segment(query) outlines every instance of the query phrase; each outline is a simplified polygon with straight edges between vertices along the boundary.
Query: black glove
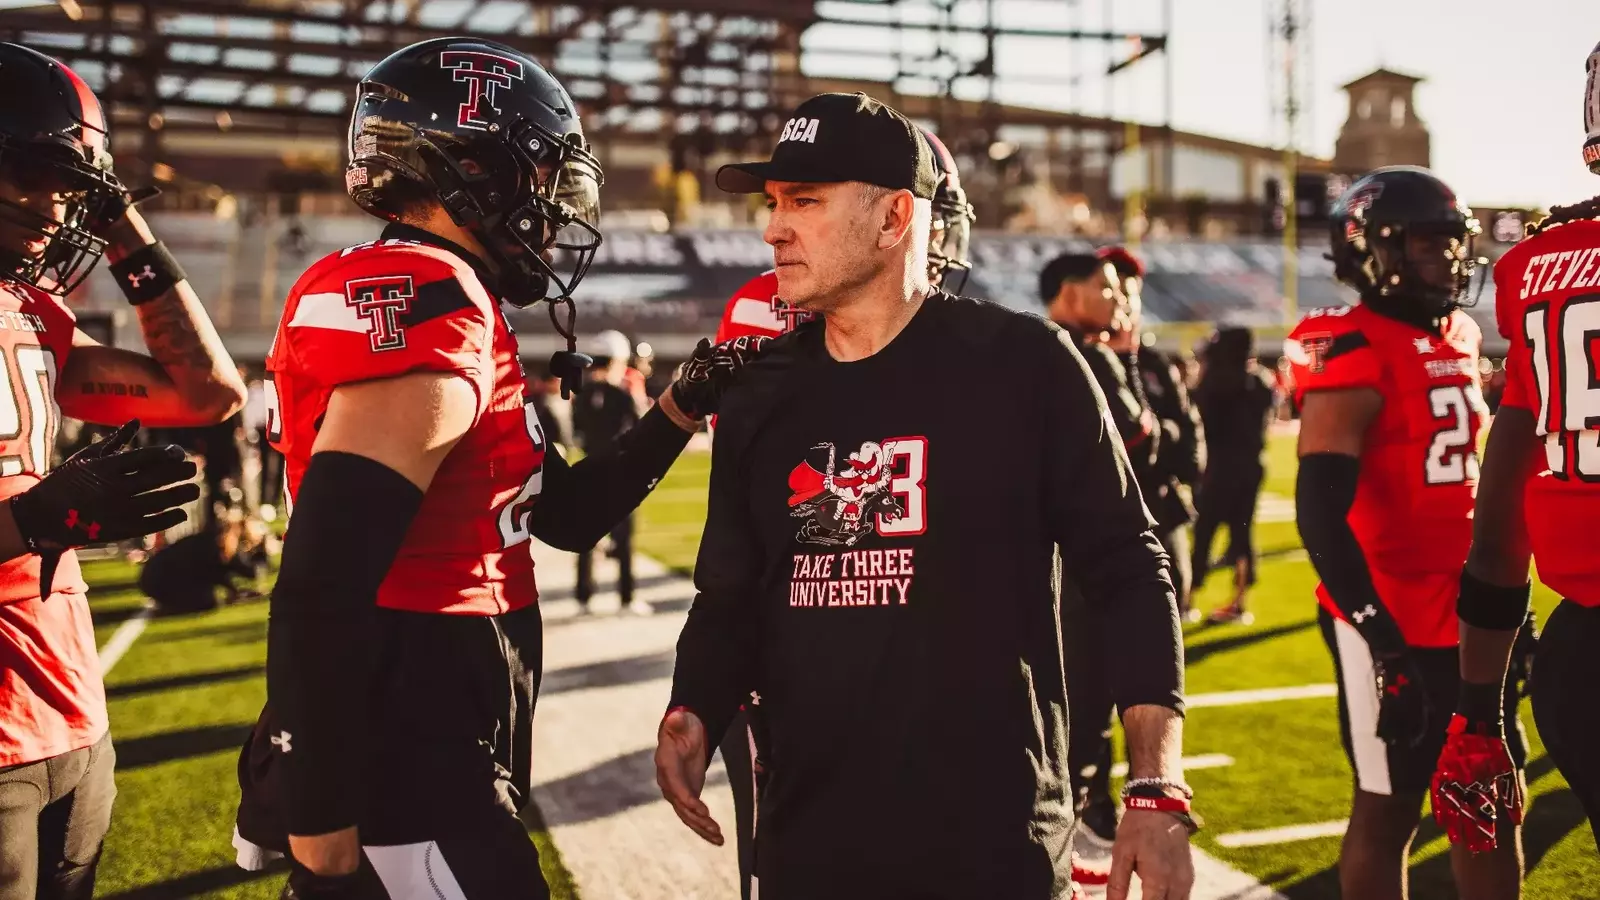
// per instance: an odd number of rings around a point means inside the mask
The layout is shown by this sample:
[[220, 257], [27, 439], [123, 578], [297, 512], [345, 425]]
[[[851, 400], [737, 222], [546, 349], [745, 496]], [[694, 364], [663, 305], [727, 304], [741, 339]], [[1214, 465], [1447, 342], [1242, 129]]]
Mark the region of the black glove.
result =
[[86, 226], [87, 231], [102, 238], [109, 228], [125, 217], [129, 209], [160, 194], [161, 190], [153, 185], [142, 188], [112, 194], [105, 199]]
[[1402, 653], [1376, 657], [1375, 662], [1376, 684], [1379, 694], [1378, 736], [1389, 744], [1410, 747], [1418, 747], [1437, 730], [1438, 714], [1428, 694], [1419, 668], [1412, 654]]
[[112, 543], [165, 530], [186, 520], [186, 514], [180, 507], [199, 498], [199, 486], [189, 482], [197, 473], [196, 465], [185, 458], [182, 449], [173, 445], [124, 450], [138, 429], [138, 420], [131, 420], [105, 440], [82, 449], [45, 474], [39, 483], [8, 501], [18, 530], [29, 551], [41, 555], [41, 597], [48, 597], [57, 563], [64, 550], [93, 543]]
[[762, 336], [743, 336], [713, 346], [706, 338], [700, 341], [691, 357], [683, 366], [678, 377], [669, 388], [679, 410], [692, 419], [698, 419], [717, 412], [722, 394], [736, 379], [741, 369], [760, 354], [770, 339]]

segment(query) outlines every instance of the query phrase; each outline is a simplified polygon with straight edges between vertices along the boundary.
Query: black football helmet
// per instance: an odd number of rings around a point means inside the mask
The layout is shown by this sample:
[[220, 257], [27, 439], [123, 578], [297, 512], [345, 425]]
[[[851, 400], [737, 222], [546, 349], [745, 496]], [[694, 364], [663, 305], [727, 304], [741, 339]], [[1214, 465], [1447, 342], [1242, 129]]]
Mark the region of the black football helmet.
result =
[[1425, 169], [1405, 165], [1376, 169], [1356, 181], [1334, 205], [1330, 217], [1331, 255], [1337, 279], [1359, 292], [1364, 303], [1392, 317], [1425, 325], [1477, 300], [1468, 294], [1475, 273], [1486, 261], [1474, 256], [1474, 239], [1482, 232], [1478, 220], [1445, 183]]
[[500, 275], [499, 293], [510, 304], [523, 308], [544, 299], [566, 305], [591, 264], [602, 239], [599, 227], [599, 191], [604, 176], [584, 137], [576, 106], [562, 84], [530, 56], [505, 45], [471, 37], [432, 39], [399, 50], [377, 64], [360, 82], [349, 128], [346, 191], [365, 211], [393, 221], [419, 200], [435, 200], [483, 246]]
[[[105, 243], [89, 230], [108, 204], [125, 191], [112, 172], [112, 161], [107, 146], [107, 120], [98, 100], [79, 75], [58, 61], [19, 44], [0, 43], [0, 277], [19, 281], [65, 296], [86, 278], [103, 254]], [[54, 207], [64, 199], [65, 212], [57, 217]]]
[[[936, 173], [936, 189], [932, 200], [933, 222], [928, 253], [930, 282], [954, 294], [959, 295], [972, 268], [968, 253], [972, 225], [975, 220], [975, 213], [960, 183], [959, 175], [953, 156], [939, 138], [926, 128], [921, 130], [930, 146]], [[958, 281], [950, 270], [955, 270], [961, 274]]]
[[1583, 150], [1584, 161], [1592, 173], [1600, 174], [1600, 44], [1597, 44], [1586, 63], [1587, 84], [1585, 98], [1584, 123], [1587, 137]]

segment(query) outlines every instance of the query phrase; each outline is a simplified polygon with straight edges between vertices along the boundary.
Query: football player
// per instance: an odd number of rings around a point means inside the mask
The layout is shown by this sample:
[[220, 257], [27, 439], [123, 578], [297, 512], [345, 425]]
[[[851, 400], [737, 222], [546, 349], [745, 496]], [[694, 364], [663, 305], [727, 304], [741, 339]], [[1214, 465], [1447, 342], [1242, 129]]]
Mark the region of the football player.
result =
[[[71, 547], [136, 538], [171, 527], [186, 518], [179, 506], [198, 498], [198, 486], [165, 487], [193, 478], [195, 468], [175, 446], [119, 453], [136, 434], [139, 419], [149, 426], [193, 426], [221, 421], [242, 405], [245, 389], [182, 270], [153, 235], [113, 171], [102, 106], [80, 77], [63, 64], [22, 45], [0, 43], [0, 423], [0, 530], [0, 794], [0, 806], [0, 896], [89, 897], [114, 792], [107, 711], [84, 581]], [[94, 269], [103, 254], [137, 315], [150, 355], [101, 346], [79, 329], [64, 297]], [[62, 414], [97, 424], [122, 427], [109, 439], [51, 467]]]
[[[928, 258], [930, 284], [960, 295], [971, 269], [968, 249], [975, 213], [961, 185], [953, 155], [935, 134], [921, 129], [933, 153], [937, 182], [933, 199]], [[775, 270], [769, 270], [745, 283], [728, 301], [714, 339], [719, 343], [747, 336], [777, 337], [811, 316], [779, 299]], [[744, 900], [750, 900], [750, 873], [753, 869], [753, 844], [755, 780], [754, 763], [756, 741], [743, 714], [738, 716], [719, 744], [735, 799], [738, 854]]]
[[[1510, 344], [1505, 392], [1488, 437], [1470, 555], [1460, 576], [1461, 690], [1433, 782], [1433, 815], [1457, 845], [1482, 852], [1506, 841], [1502, 824], [1520, 822], [1523, 795], [1498, 703], [1518, 632], [1530, 607], [1529, 560], [1536, 557], [1541, 579], [1564, 598], [1549, 617], [1538, 643], [1538, 689], [1533, 696], [1533, 713], [1547, 751], [1582, 804], [1600, 847], [1600, 770], [1595, 749], [1600, 742], [1600, 712], [1589, 692], [1600, 680], [1600, 664], [1594, 651], [1600, 636], [1600, 558], [1593, 541], [1600, 522], [1600, 397], [1591, 375], [1600, 363], [1592, 337], [1600, 328], [1600, 197], [1568, 207], [1558, 207], [1500, 259], [1495, 268], [1498, 328]], [[1588, 57], [1584, 158], [1590, 170], [1600, 175], [1600, 48]]]
[[[1486, 411], [1478, 377], [1480, 330], [1460, 308], [1471, 301], [1477, 221], [1449, 187], [1423, 168], [1392, 167], [1375, 170], [1357, 181], [1335, 204], [1330, 223], [1335, 276], [1360, 294], [1356, 305], [1314, 311], [1300, 322], [1286, 343], [1302, 413], [1296, 498], [1298, 528], [1319, 577], [1319, 619], [1338, 674], [1341, 735], [1355, 774], [1355, 793], [1338, 869], [1344, 896], [1396, 900], [1407, 895], [1406, 861], [1435, 762], [1445, 742], [1446, 711], [1457, 694], [1456, 582], [1470, 542], [1471, 514], [1478, 477], [1477, 436]], [[1499, 854], [1473, 857], [1462, 849], [1451, 858], [1458, 888], [1465, 898], [1518, 897], [1521, 867], [1514, 839]], [[1515, 695], [1500, 698], [1507, 721], [1515, 722]], [[1520, 767], [1526, 751], [1519, 732], [1511, 750]]]
[[[939, 138], [924, 128], [922, 133], [932, 149], [938, 183], [932, 203], [933, 213], [928, 254], [930, 283], [955, 294], [961, 293], [972, 268], [968, 250], [975, 213], [962, 186], [953, 156]], [[727, 303], [716, 334], [718, 343], [742, 336], [778, 336], [792, 329], [797, 322], [806, 320], [809, 315], [784, 303], [777, 295], [776, 272], [769, 270], [752, 279], [739, 289]]]
[[514, 335], [502, 304], [523, 308], [544, 300], [569, 347], [552, 363], [570, 383], [587, 359], [573, 350], [573, 294], [600, 244], [598, 205], [602, 176], [568, 92], [537, 61], [510, 46], [467, 38], [442, 38], [411, 45], [380, 61], [359, 84], [350, 122], [347, 189], [360, 208], [389, 223], [377, 241], [336, 252], [309, 267], [289, 295], [269, 358], [269, 437], [286, 457], [291, 517], [271, 606], [267, 659], [267, 703], [241, 755], [237, 850], [247, 869], [287, 851], [293, 862], [286, 896], [356, 898], [547, 898], [536, 851], [517, 815], [529, 798], [531, 719], [539, 682], [543, 637], [529, 536], [568, 551], [590, 547], [653, 489], [759, 340], [700, 346], [654, 408], [609, 448], [570, 466], [550, 448], [528, 397]]

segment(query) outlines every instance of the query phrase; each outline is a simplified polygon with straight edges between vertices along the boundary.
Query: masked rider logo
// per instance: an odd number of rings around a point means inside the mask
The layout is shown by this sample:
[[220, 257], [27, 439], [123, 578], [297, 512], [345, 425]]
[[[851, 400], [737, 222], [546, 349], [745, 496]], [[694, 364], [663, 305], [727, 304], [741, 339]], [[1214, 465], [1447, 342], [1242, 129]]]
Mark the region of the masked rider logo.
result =
[[835, 444], [829, 442], [812, 447], [813, 458], [826, 452], [826, 462], [820, 470], [809, 461], [797, 465], [789, 477], [791, 517], [804, 519], [797, 538], [802, 542], [833, 547], [850, 547], [876, 529], [880, 518], [886, 522], [895, 521], [906, 513], [901, 501], [891, 490], [893, 448], [869, 440], [848, 456], [841, 467], [837, 465]]

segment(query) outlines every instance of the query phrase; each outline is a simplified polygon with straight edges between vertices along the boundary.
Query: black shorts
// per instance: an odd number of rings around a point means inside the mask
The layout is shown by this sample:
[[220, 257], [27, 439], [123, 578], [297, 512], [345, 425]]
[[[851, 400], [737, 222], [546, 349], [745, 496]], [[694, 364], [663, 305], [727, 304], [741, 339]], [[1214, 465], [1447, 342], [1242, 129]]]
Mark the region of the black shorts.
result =
[[[1319, 625], [1335, 664], [1342, 743], [1361, 791], [1382, 795], [1427, 791], [1445, 742], [1449, 719], [1457, 704], [1459, 689], [1459, 653], [1457, 648], [1411, 648], [1436, 714], [1429, 738], [1416, 747], [1391, 746], [1377, 736], [1378, 700], [1373, 661], [1368, 645], [1353, 626], [1318, 608]], [[1517, 715], [1519, 698], [1508, 683], [1505, 699], [1506, 740], [1513, 760], [1519, 769], [1526, 765], [1527, 739]]]
[[[372, 727], [359, 768], [348, 775], [364, 782], [365, 804], [357, 822], [364, 849], [389, 891], [374, 898], [436, 897], [395, 887], [405, 880], [391, 872], [422, 871], [448, 861], [468, 898], [530, 899], [547, 897], [534, 848], [518, 816], [528, 801], [531, 777], [531, 725], [542, 665], [542, 626], [538, 604], [496, 617], [438, 615], [379, 609], [377, 668], [372, 679]], [[271, 738], [280, 732], [269, 700], [240, 756], [238, 772], [241, 790], [235, 845], [241, 867], [255, 869], [288, 848], [280, 811], [279, 750]], [[475, 853], [473, 846], [497, 847], [494, 854]]]

